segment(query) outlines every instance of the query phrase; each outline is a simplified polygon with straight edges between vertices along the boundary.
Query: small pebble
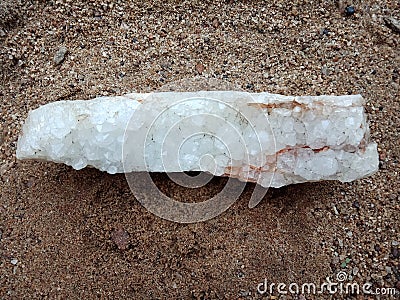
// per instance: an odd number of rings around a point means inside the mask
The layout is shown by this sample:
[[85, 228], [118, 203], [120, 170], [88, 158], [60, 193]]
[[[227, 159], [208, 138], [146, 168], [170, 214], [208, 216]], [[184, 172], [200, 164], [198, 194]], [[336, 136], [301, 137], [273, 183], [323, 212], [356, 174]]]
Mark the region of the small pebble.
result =
[[347, 6], [345, 9], [346, 16], [347, 15], [349, 16], [354, 15], [355, 11], [355, 8], [352, 6]]
[[66, 53], [67, 53], [67, 48], [65, 46], [61, 46], [58, 50], [54, 56], [53, 60], [56, 65], [58, 65], [64, 61]]
[[114, 230], [111, 234], [111, 238], [112, 240], [120, 250], [124, 250], [128, 249], [130, 242], [130, 238], [129, 233], [122, 228], [123, 227], [118, 227], [118, 228]]
[[333, 210], [335, 215], [339, 215], [339, 213], [335, 205], [333, 205]]
[[371, 274], [371, 278], [375, 281], [377, 281], [381, 279], [381, 278], [382, 277], [377, 274]]
[[392, 17], [384, 17], [384, 21], [387, 26], [395, 32], [400, 33], [400, 21]]
[[212, 22], [212, 24], [214, 28], [218, 28], [220, 24], [218, 19], [216, 17]]
[[250, 83], [246, 85], [246, 88], [249, 89], [254, 89], [254, 85], [251, 83]]
[[321, 73], [326, 76], [328, 75], [328, 71], [327, 66], [323, 66], [321, 69]]
[[204, 68], [203, 64], [199, 63], [197, 63], [195, 69], [196, 67], [196, 71], [201, 75], [203, 72], [205, 68]]
[[5, 163], [4, 165], [0, 167], [0, 176], [3, 176], [7, 171], [8, 167]]
[[394, 258], [396, 259], [400, 257], [400, 252], [398, 248], [396, 247], [392, 247], [391, 252], [391, 253], [393, 257]]
[[358, 274], [359, 270], [359, 268], [358, 267], [354, 267], [352, 271], [353, 275], [356, 276]]

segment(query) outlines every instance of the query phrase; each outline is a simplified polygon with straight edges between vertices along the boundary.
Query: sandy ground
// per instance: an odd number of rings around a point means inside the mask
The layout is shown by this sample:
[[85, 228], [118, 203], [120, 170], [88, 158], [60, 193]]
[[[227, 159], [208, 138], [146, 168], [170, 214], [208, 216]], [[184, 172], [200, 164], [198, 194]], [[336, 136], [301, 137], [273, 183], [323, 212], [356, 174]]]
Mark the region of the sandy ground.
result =
[[[371, 283], [373, 288], [400, 288], [400, 197], [399, 163], [400, 103], [399, 99], [400, 69], [399, 33], [385, 25], [384, 15], [400, 19], [400, 3], [396, 1], [301, 1], [224, 1], [220, 3], [204, 1], [147, 1], [135, 4], [122, 1], [36, 1], [20, 3], [12, 0], [0, 2], [0, 148], [1, 171], [0, 230], [0, 299], [45, 298], [57, 299], [94, 298], [173, 299], [245, 299], [272, 298], [257, 292], [257, 285], [267, 279], [269, 283], [323, 283], [328, 276], [334, 282], [339, 271], [346, 272], [348, 282]], [[240, 199], [222, 215], [203, 223], [184, 225], [163, 220], [146, 211], [133, 196], [123, 175], [110, 175], [91, 169], [76, 171], [67, 166], [41, 162], [22, 162], [15, 159], [16, 142], [21, 125], [29, 110], [43, 104], [62, 99], [88, 99], [101, 95], [116, 95], [134, 91], [152, 91], [177, 80], [196, 77], [220, 79], [248, 91], [303, 95], [310, 94], [361, 94], [366, 98], [372, 137], [379, 145], [380, 171], [371, 177], [348, 184], [333, 182], [296, 185], [270, 191], [254, 210], [246, 207], [254, 185], [248, 184]], [[154, 174], [154, 181], [163, 189], [182, 201], [195, 201], [207, 194], [218, 193], [226, 179], [215, 178], [202, 193], [173, 186], [163, 174]], [[65, 59], [57, 66], [52, 59], [61, 46], [68, 48]], [[327, 299], [333, 296], [304, 294], [297, 299]], [[336, 294], [332, 297], [366, 299], [366, 295]], [[347, 3], [355, 7], [355, 15], [344, 14]]]

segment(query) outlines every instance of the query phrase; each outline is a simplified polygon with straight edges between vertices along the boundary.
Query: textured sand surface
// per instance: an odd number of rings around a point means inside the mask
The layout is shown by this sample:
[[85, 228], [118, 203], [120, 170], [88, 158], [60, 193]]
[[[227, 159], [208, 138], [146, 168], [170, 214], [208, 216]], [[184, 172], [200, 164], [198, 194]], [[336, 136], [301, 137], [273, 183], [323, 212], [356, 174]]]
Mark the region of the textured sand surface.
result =
[[[400, 183], [399, 176], [400, 154], [399, 142], [400, 122], [400, 56], [399, 33], [385, 23], [384, 16], [400, 19], [399, 1], [355, 1], [349, 4], [338, 1], [277, 1], [222, 2], [196, 1], [147, 1], [135, 4], [122, 1], [38, 1], [22, 3], [9, 0], [0, 4], [0, 299], [40, 298], [64, 298], [201, 299], [256, 299], [266, 297], [257, 293], [257, 286], [261, 281], [290, 283], [323, 282], [327, 276], [334, 280], [338, 271], [344, 271], [358, 283], [371, 282], [374, 288], [400, 288]], [[372, 137], [378, 144], [380, 155], [380, 171], [371, 177], [347, 184], [333, 182], [296, 185], [270, 191], [255, 209], [248, 209], [247, 204], [254, 186], [249, 183], [240, 199], [223, 214], [207, 222], [185, 225], [165, 221], [146, 211], [134, 197], [123, 175], [110, 175], [91, 169], [76, 171], [64, 165], [39, 162], [20, 162], [15, 159], [16, 141], [27, 112], [43, 104], [63, 99], [89, 99], [97, 96], [162, 90], [164, 85], [195, 77], [216, 78], [250, 92], [265, 91], [289, 95], [360, 94], [366, 99]], [[207, 186], [195, 191], [182, 188], [173, 183], [163, 174], [154, 174], [153, 179], [167, 195], [186, 202], [202, 201], [221, 190], [227, 179], [216, 178]], [[354, 5], [355, 15], [345, 15], [346, 4]], [[306, 299], [326, 299], [330, 295], [304, 295]]]

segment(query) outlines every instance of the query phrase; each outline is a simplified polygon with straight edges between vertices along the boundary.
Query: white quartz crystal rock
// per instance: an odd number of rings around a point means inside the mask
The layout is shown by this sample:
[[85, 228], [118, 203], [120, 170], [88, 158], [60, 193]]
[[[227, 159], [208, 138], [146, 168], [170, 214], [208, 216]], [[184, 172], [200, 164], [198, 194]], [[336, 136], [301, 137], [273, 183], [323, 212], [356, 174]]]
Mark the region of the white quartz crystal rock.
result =
[[257, 182], [265, 187], [278, 187], [295, 183], [324, 180], [337, 180], [348, 182], [371, 174], [378, 169], [377, 144], [369, 141], [369, 129], [363, 107], [364, 101], [360, 95], [332, 96], [308, 96], [296, 97], [265, 93], [249, 93], [230, 91], [202, 91], [184, 93], [170, 92], [143, 94], [138, 93], [115, 97], [102, 97], [85, 101], [61, 101], [50, 103], [30, 112], [22, 129], [22, 133], [18, 141], [17, 159], [36, 159], [64, 163], [76, 169], [92, 166], [108, 173], [116, 173], [138, 171], [165, 172], [204, 171], [220, 176], [236, 177], [243, 181]]

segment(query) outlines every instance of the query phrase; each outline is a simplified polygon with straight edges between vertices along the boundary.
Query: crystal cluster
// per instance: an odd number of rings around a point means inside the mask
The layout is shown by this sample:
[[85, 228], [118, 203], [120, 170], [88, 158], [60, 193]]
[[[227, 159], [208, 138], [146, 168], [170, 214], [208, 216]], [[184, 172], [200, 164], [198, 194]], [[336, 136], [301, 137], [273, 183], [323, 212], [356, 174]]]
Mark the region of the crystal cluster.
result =
[[249, 93], [230, 91], [201, 91], [183, 93], [171, 92], [144, 94], [138, 93], [115, 97], [102, 97], [85, 101], [61, 101], [48, 104], [30, 112], [18, 140], [17, 155], [18, 159], [39, 159], [64, 163], [76, 169], [92, 166], [109, 173], [140, 171], [160, 172], [204, 171], [219, 176], [228, 176], [258, 183], [266, 187], [278, 187], [289, 184], [311, 181], [330, 180], [351, 181], [371, 174], [378, 169], [377, 143], [369, 142], [369, 131], [363, 107], [364, 101], [360, 95], [334, 96], [306, 96], [296, 97], [265, 93]]

